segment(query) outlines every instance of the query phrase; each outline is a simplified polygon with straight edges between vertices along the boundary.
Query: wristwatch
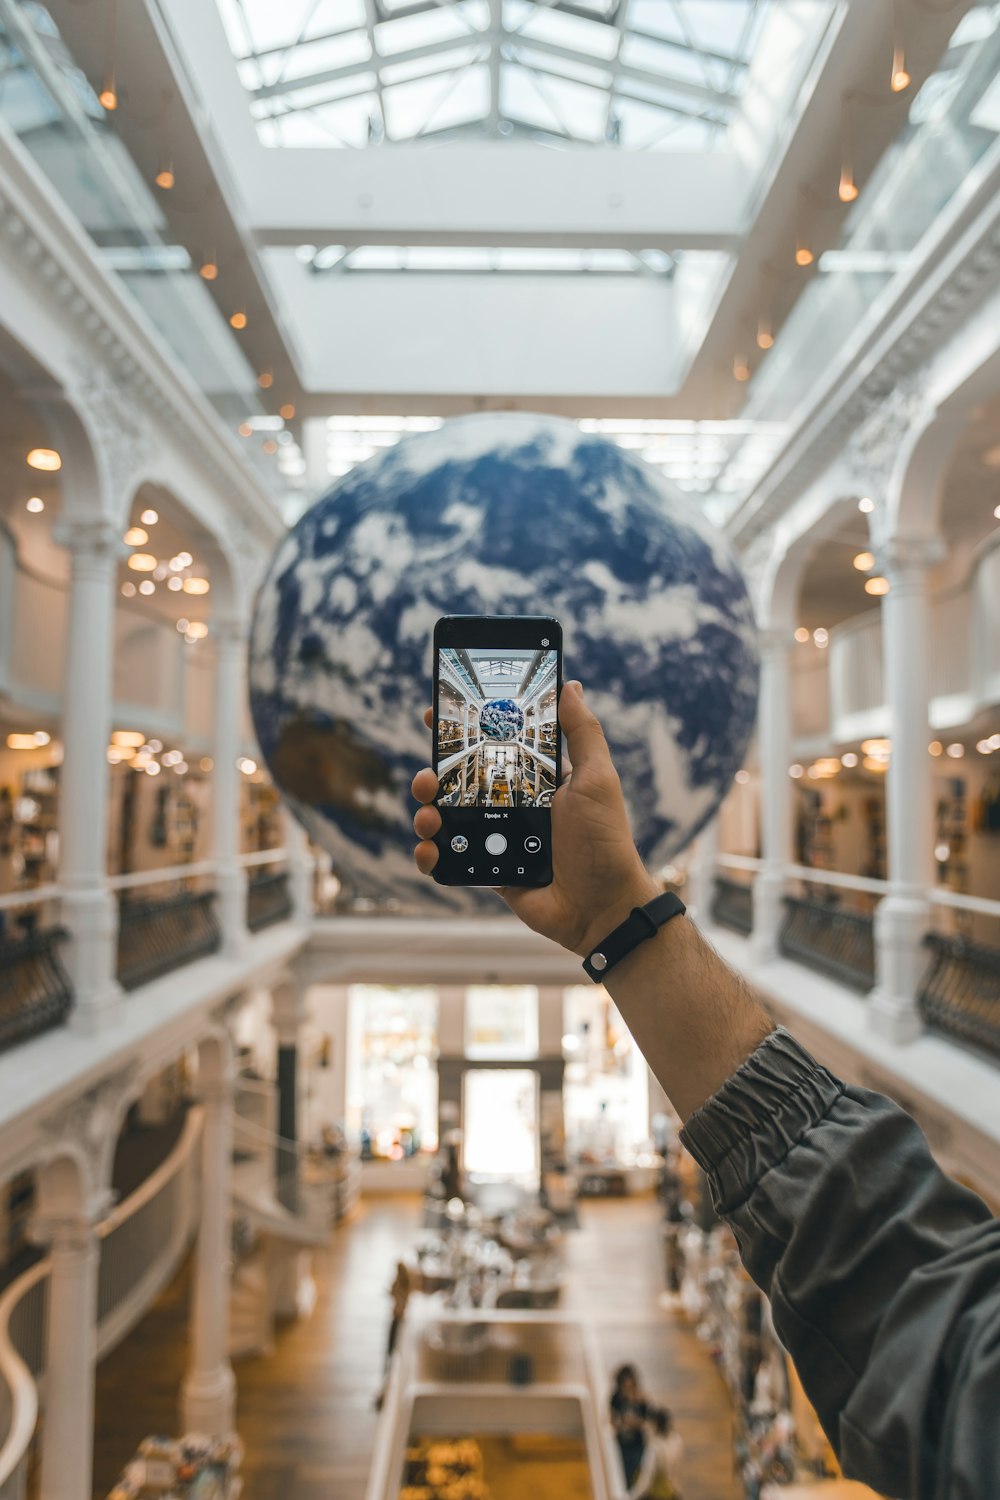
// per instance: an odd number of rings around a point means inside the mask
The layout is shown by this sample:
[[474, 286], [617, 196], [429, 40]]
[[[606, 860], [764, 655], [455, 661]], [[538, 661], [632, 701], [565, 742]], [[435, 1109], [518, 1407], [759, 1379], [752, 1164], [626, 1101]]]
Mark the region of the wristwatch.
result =
[[686, 911], [685, 904], [672, 892], [665, 892], [644, 905], [632, 909], [627, 919], [614, 929], [590, 953], [583, 961], [583, 968], [593, 982], [601, 983], [609, 971], [632, 951], [641, 942], [654, 936], [666, 922]]

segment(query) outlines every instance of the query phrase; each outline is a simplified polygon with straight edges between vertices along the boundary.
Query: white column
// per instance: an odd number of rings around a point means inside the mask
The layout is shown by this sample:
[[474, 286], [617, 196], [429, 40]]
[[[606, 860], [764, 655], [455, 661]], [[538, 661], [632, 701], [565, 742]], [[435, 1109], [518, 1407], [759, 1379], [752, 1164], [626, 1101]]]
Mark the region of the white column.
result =
[[703, 928], [709, 925], [719, 844], [718, 819], [718, 813], [698, 836], [688, 868], [688, 880], [685, 892], [685, 900], [691, 919]]
[[310, 923], [315, 914], [315, 885], [316, 863], [306, 834], [298, 820], [284, 807], [282, 813], [284, 845], [288, 853], [288, 869], [289, 887], [295, 921]]
[[928, 893], [933, 882], [933, 786], [928, 748], [929, 728], [929, 617], [927, 585], [929, 569], [942, 558], [939, 539], [896, 537], [879, 550], [879, 562], [891, 588], [882, 601], [883, 676], [890, 723], [891, 757], [886, 779], [887, 811], [888, 892], [875, 915], [876, 981], [868, 1012], [873, 1030], [898, 1043], [910, 1041], [923, 1029], [915, 999], [925, 961], [922, 946], [930, 912]]
[[118, 915], [117, 903], [107, 884], [107, 841], [109, 776], [106, 752], [112, 726], [112, 691], [114, 648], [115, 568], [122, 549], [117, 530], [109, 519], [61, 523], [56, 537], [70, 552], [71, 573], [62, 733], [64, 750], [59, 805], [59, 880], [64, 890], [62, 919], [70, 935], [64, 957], [75, 990], [73, 1025], [88, 1033], [115, 1016], [123, 996], [116, 979]]
[[233, 1067], [229, 1051], [220, 1043], [202, 1044], [203, 1060], [210, 1047], [216, 1055], [199, 1080], [199, 1097], [204, 1112], [203, 1127], [200, 1220], [196, 1251], [190, 1339], [190, 1363], [181, 1391], [181, 1418], [183, 1430], [215, 1435], [233, 1431], [235, 1412], [235, 1380], [229, 1360], [230, 1253], [229, 1226], [232, 1145]]
[[440, 1056], [451, 1057], [465, 1056], [465, 1006], [466, 986], [439, 985], [437, 989], [438, 1003], [438, 1048]]
[[34, 1229], [37, 1238], [48, 1242], [51, 1259], [47, 1316], [44, 1419], [42, 1424], [40, 1500], [90, 1500], [92, 1489], [97, 1303], [97, 1283], [100, 1249], [94, 1223], [84, 1213], [55, 1217], [42, 1216]]
[[791, 858], [791, 792], [788, 774], [792, 739], [791, 710], [791, 628], [780, 626], [761, 632], [761, 666], [757, 740], [760, 771], [761, 821], [763, 866], [756, 876], [753, 893], [753, 929], [751, 943], [754, 960], [767, 963], [777, 955], [779, 935], [784, 913], [782, 901], [786, 868]]
[[240, 774], [237, 768], [245, 712], [244, 697], [246, 654], [246, 629], [241, 621], [223, 619], [212, 624], [216, 655], [213, 801], [213, 859], [215, 863], [219, 918], [224, 954], [237, 958], [244, 952], [247, 940], [246, 910], [247, 884], [245, 869], [238, 863], [240, 819]]

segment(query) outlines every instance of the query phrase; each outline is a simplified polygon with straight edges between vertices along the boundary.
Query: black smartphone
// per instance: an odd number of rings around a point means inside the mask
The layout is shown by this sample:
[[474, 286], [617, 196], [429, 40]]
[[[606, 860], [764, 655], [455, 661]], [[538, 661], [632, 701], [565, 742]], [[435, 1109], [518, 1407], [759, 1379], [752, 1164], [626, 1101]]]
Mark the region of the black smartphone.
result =
[[434, 628], [433, 761], [439, 780], [438, 806], [443, 825], [435, 840], [441, 853], [433, 874], [440, 884], [466, 886], [543, 886], [552, 882], [550, 805], [561, 776], [561, 739], [556, 706], [562, 682], [562, 629], [557, 619], [532, 616], [449, 616], [439, 619]]

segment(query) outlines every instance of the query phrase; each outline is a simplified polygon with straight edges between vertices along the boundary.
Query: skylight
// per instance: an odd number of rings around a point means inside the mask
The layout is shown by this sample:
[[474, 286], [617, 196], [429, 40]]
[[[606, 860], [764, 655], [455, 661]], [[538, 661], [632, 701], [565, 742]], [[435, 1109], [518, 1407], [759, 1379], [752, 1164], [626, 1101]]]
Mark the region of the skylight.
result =
[[[747, 495], [770, 464], [785, 439], [785, 424], [759, 421], [620, 418], [584, 418], [577, 423], [582, 432], [598, 433], [642, 457], [695, 499], [712, 496], [737, 499]], [[336, 416], [326, 420], [326, 466], [331, 477], [339, 477], [380, 450], [392, 446], [409, 433], [439, 428], [443, 419], [432, 416]]]
[[361, 147], [396, 141], [466, 139], [530, 139], [552, 144], [609, 144], [631, 149], [705, 149], [721, 143], [740, 97], [751, 53], [769, 0], [283, 0], [217, 0], [261, 141], [268, 145]]

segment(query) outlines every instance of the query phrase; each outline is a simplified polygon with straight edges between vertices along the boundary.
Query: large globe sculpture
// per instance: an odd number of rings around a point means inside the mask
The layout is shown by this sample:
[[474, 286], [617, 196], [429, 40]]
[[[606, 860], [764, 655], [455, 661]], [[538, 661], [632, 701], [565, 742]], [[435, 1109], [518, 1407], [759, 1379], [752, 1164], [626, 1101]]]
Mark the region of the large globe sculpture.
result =
[[564, 419], [510, 413], [467, 416], [404, 440], [351, 471], [308, 511], [280, 544], [258, 598], [250, 645], [250, 702], [261, 750], [292, 811], [332, 860], [349, 893], [410, 908], [470, 911], [497, 904], [490, 892], [445, 888], [418, 875], [412, 862], [410, 779], [431, 757], [431, 744], [421, 716], [431, 696], [433, 624], [441, 614], [544, 614], [559, 617], [564, 628], [566, 677], [579, 677], [606, 730], [624, 787], [637, 845], [654, 870], [672, 859], [714, 814], [743, 758], [755, 718], [758, 664], [752, 608], [738, 567], [726, 543], [697, 509], [636, 456]]
[[479, 716], [479, 727], [484, 737], [499, 742], [511, 742], [522, 732], [524, 725], [524, 713], [514, 700], [501, 698], [487, 702], [482, 709]]

